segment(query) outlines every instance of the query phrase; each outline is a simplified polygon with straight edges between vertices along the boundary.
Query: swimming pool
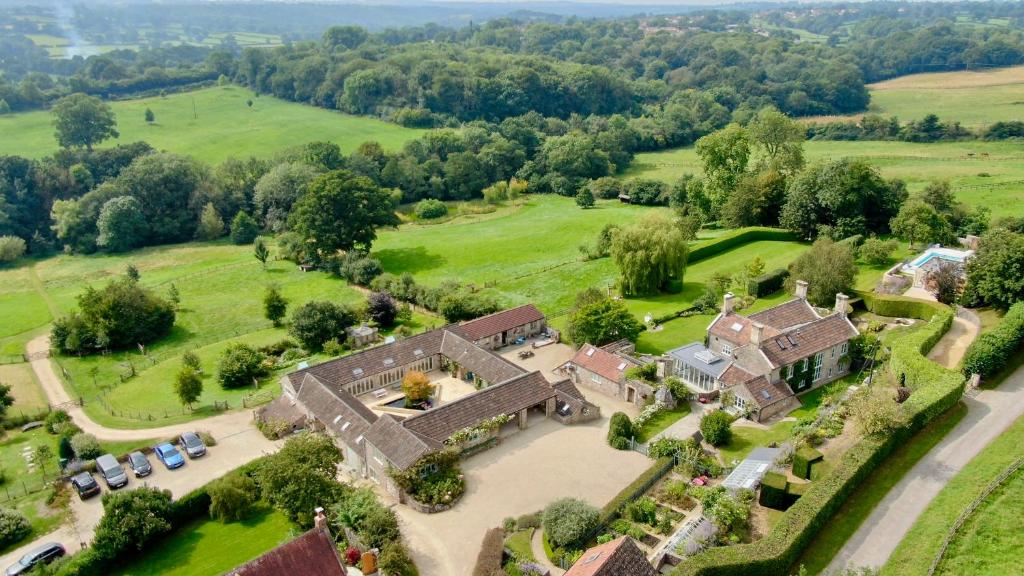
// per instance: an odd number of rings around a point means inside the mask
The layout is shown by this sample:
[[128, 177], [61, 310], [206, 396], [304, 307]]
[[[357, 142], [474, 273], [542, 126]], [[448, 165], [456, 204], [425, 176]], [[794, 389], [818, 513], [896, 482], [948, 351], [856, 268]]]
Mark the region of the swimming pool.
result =
[[963, 263], [970, 254], [970, 251], [963, 251], [944, 248], [933, 248], [926, 251], [908, 264], [909, 268], [920, 268], [932, 260], [937, 259], [958, 263]]

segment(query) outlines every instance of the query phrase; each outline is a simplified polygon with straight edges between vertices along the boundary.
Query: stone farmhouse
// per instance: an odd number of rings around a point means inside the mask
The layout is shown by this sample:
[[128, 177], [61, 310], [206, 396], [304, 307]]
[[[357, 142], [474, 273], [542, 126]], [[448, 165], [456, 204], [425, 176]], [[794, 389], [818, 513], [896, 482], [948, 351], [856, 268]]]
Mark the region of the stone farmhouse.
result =
[[[457, 325], [451, 325], [361, 351], [288, 374], [281, 381], [284, 394], [264, 411], [264, 415], [296, 413], [307, 427], [326, 431], [336, 438], [344, 453], [344, 464], [353, 475], [373, 480], [402, 502], [405, 496], [387, 473], [389, 469], [407, 470], [426, 455], [448, 448], [463, 449], [479, 445], [501, 434], [501, 429], [476, 432], [470, 440], [456, 445], [450, 440], [456, 432], [478, 429], [482, 424], [497, 419], [510, 419], [507, 428], [526, 428], [531, 413], [569, 424], [599, 417], [599, 408], [588, 402], [570, 380], [551, 383], [538, 371], [529, 372], [491, 351], [499, 342], [510, 343], [520, 336], [541, 335], [546, 319], [530, 304]], [[367, 404], [399, 389], [404, 375], [411, 371], [441, 373], [475, 384], [476, 390], [445, 403], [436, 398], [437, 405], [429, 409], [396, 413], [375, 411]]]
[[577, 386], [593, 390], [642, 407], [655, 392], [650, 383], [626, 377], [625, 373], [631, 368], [642, 366], [644, 362], [633, 356], [635, 349], [634, 345], [627, 341], [620, 341], [600, 347], [589, 344], [582, 345], [573, 358], [558, 370], [563, 373]]
[[848, 318], [848, 296], [836, 294], [835, 307], [831, 312], [821, 313], [807, 302], [807, 282], [797, 281], [795, 298], [747, 317], [734, 312], [734, 295], [725, 294], [722, 312], [709, 324], [706, 343], [692, 343], [670, 351], [673, 371], [699, 398], [709, 400], [728, 392], [735, 408], [760, 421], [799, 407], [796, 395], [844, 376], [849, 370], [849, 341], [859, 334]]

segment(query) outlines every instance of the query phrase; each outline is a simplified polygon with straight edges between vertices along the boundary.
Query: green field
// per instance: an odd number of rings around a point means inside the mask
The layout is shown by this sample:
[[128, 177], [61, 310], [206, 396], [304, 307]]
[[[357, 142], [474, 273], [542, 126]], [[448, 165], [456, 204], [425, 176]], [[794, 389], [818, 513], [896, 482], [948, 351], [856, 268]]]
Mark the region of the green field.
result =
[[[102, 146], [144, 140], [155, 148], [194, 156], [209, 163], [218, 163], [230, 156], [242, 157], [249, 155], [268, 157], [284, 148], [317, 140], [328, 140], [339, 144], [347, 154], [365, 141], [376, 140], [386, 149], [397, 149], [423, 132], [370, 118], [348, 115], [326, 109], [284, 101], [268, 96], [255, 97], [251, 91], [237, 86], [225, 86], [134, 100], [114, 101], [111, 105], [117, 116], [120, 139], [105, 142]], [[50, 111], [35, 111], [0, 116], [0, 155], [8, 154], [35, 157], [47, 156], [57, 150]], [[156, 121], [150, 126], [144, 121], [144, 111], [148, 106], [155, 113]], [[251, 108], [245, 104], [250, 99], [254, 102]]]
[[[994, 216], [1021, 215], [1024, 201], [1024, 145], [1013, 142], [960, 142], [925, 144], [884, 141], [847, 142], [843, 141], [807, 141], [804, 147], [806, 160], [810, 162], [848, 157], [862, 158], [877, 166], [885, 177], [904, 179], [912, 192], [921, 189], [930, 181], [948, 179], [958, 199], [972, 206], [982, 205], [990, 208]], [[653, 178], [667, 182], [674, 182], [685, 173], [702, 175], [702, 168], [693, 146], [668, 151], [639, 154], [624, 176]]]
[[173, 532], [135, 557], [135, 561], [125, 567], [113, 570], [112, 574], [127, 576], [145, 575], [150, 576], [202, 576], [224, 573], [260, 555], [291, 538], [294, 530], [286, 518], [279, 512], [264, 508], [256, 511], [248, 518], [237, 522], [223, 523], [208, 519], [194, 521]]
[[[949, 481], [911, 528], [882, 570], [882, 576], [916, 576], [924, 573], [927, 566], [931, 565], [947, 533], [957, 518], [985, 488], [996, 477], [1021, 455], [1020, 447], [1024, 441], [1024, 417], [1014, 423]], [[961, 529], [946, 554], [937, 574], [948, 576], [963, 574], [992, 576], [1017, 573], [1024, 558], [1024, 539], [1020, 530], [1020, 518], [1024, 510], [1024, 474], [1019, 470], [1002, 488], [991, 495]]]

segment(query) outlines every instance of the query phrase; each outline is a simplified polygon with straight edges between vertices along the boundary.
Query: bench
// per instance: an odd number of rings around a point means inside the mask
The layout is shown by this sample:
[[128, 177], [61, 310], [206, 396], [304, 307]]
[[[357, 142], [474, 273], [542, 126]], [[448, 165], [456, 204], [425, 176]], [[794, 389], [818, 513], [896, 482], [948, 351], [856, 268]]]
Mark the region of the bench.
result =
[[382, 389], [378, 389], [373, 392], [373, 396], [378, 399], [381, 399], [385, 397], [388, 393], [386, 389], [380, 388]]

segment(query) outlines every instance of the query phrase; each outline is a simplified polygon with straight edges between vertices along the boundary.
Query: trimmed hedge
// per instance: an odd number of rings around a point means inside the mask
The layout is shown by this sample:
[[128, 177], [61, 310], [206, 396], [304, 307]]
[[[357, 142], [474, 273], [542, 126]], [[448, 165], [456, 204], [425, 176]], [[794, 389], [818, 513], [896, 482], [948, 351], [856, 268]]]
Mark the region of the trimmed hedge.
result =
[[900, 296], [882, 295], [866, 291], [859, 291], [855, 293], [860, 299], [859, 303], [867, 310], [880, 316], [893, 317], [914, 318], [929, 320], [934, 314], [944, 311], [948, 311], [949, 307], [940, 303], [916, 299]]
[[480, 549], [473, 572], [473, 576], [493, 576], [501, 573], [502, 562], [504, 554], [504, 540], [505, 534], [504, 529], [500, 527], [496, 527], [487, 531]]
[[807, 480], [811, 479], [811, 471], [814, 464], [822, 461], [824, 457], [821, 452], [809, 446], [804, 446], [795, 452], [793, 457], [792, 470], [794, 476]]
[[[750, 574], [786, 574], [802, 552], [847, 499], [888, 456], [934, 418], [959, 402], [964, 390], [964, 376], [928, 361], [922, 354], [927, 351], [926, 343], [933, 344], [950, 325], [953, 315], [946, 309], [945, 314], [939, 315], [927, 324], [917, 328], [913, 338], [903, 338], [909, 332], [901, 331], [901, 341], [912, 340], [918, 345], [894, 345], [893, 357], [904, 370], [912, 368], [923, 375], [914, 379], [919, 385], [902, 407], [908, 414], [908, 425], [884, 437], [865, 437], [852, 446], [838, 463], [832, 473], [811, 484], [792, 489], [795, 497], [797, 490], [805, 490], [802, 496], [786, 511], [768, 534], [755, 543], [713, 548], [689, 558], [671, 573], [682, 576], [744, 576]], [[883, 307], [890, 306], [881, 295], [872, 295], [873, 304]], [[934, 314], [934, 307], [917, 308]]]
[[780, 510], [785, 510], [789, 507], [788, 500], [786, 493], [788, 481], [784, 475], [776, 472], [769, 472], [761, 479], [760, 492], [758, 502], [765, 507]]
[[853, 235], [843, 239], [836, 242], [836, 244], [840, 245], [844, 245], [848, 246], [856, 252], [856, 248], [861, 245], [864, 239], [863, 235], [857, 234], [858, 235]]
[[983, 334], [972, 343], [966, 352], [963, 361], [963, 374], [968, 377], [976, 373], [986, 378], [995, 375], [1005, 367], [1007, 362], [1024, 344], [1024, 302], [1018, 302], [1011, 307], [995, 329]]
[[688, 263], [692, 264], [750, 242], [767, 240], [772, 241], [798, 241], [796, 235], [787, 230], [775, 228], [761, 227], [749, 227], [735, 230], [716, 238], [694, 243], [688, 253]]
[[674, 457], [663, 457], [656, 460], [654, 464], [645, 471], [607, 503], [601, 510], [598, 523], [599, 530], [618, 518], [623, 508], [628, 504], [641, 496], [674, 467]]
[[759, 298], [772, 294], [783, 288], [785, 281], [789, 275], [789, 270], [781, 268], [761, 275], [748, 281], [747, 289], [749, 294]]

